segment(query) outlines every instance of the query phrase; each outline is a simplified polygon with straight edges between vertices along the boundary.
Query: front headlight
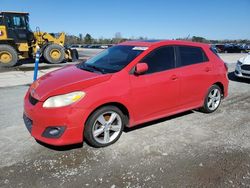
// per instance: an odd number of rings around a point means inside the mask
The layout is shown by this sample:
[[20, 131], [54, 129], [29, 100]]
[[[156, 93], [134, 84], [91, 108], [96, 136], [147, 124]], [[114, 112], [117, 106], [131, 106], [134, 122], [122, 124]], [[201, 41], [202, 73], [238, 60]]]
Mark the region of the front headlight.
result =
[[69, 105], [75, 102], [80, 100], [81, 99], [85, 96], [85, 92], [79, 91], [75, 92], [74, 92], [62, 95], [54, 96], [49, 98], [43, 103], [43, 107], [46, 108], [61, 107]]

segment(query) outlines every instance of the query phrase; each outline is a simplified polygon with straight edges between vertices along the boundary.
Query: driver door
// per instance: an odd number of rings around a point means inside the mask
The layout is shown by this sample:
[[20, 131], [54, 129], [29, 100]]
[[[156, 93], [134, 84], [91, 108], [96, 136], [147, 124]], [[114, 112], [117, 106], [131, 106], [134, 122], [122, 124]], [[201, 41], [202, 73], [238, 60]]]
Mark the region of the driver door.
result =
[[179, 75], [175, 69], [175, 48], [172, 46], [165, 46], [156, 49], [150, 52], [146, 57], [140, 61], [148, 64], [148, 71], [142, 75], [138, 75], [130, 74], [130, 84], [131, 88], [130, 93], [130, 97], [133, 108], [134, 118], [135, 122], [139, 122], [142, 120], [148, 120], [156, 118], [168, 113], [174, 110], [178, 107], [178, 100], [180, 88]]

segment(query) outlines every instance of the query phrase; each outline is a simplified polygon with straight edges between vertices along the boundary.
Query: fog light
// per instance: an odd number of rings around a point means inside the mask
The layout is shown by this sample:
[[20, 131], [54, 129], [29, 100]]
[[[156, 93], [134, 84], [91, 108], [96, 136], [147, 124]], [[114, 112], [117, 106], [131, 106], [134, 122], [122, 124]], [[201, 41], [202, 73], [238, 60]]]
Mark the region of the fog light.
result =
[[65, 129], [65, 127], [63, 126], [58, 126], [54, 127], [47, 127], [43, 133], [42, 136], [48, 138], [58, 138], [64, 133]]
[[60, 132], [58, 128], [53, 128], [53, 129], [49, 131], [49, 134], [54, 136], [55, 135], [59, 134]]

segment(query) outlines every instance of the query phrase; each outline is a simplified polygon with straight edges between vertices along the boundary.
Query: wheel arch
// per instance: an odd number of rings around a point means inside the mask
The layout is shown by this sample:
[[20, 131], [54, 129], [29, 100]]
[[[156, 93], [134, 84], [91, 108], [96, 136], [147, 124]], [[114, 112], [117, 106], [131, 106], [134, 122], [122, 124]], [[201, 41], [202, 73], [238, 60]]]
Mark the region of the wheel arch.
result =
[[41, 46], [40, 47], [40, 51], [42, 55], [43, 55], [45, 48], [51, 43], [47, 43], [47, 42]]
[[221, 90], [224, 97], [225, 89], [224, 91], [224, 86], [221, 82], [217, 82], [212, 85], [218, 85], [216, 86], [220, 87]]
[[84, 126], [88, 120], [93, 113], [97, 110], [105, 106], [114, 106], [120, 109], [125, 116], [126, 119], [125, 126], [128, 126], [129, 125], [129, 121], [131, 116], [130, 117], [130, 113], [127, 107], [123, 104], [119, 102], [109, 102], [102, 104], [98, 106], [91, 111], [91, 113], [90, 113], [85, 121]]
[[210, 89], [213, 85], [216, 85], [221, 89], [222, 93], [222, 98], [224, 98], [225, 90], [224, 91], [224, 86], [221, 82], [217, 81], [219, 82], [215, 82], [210, 85], [206, 91], [203, 97], [201, 105], [202, 104], [203, 105], [205, 101], [207, 95]]
[[18, 48], [15, 42], [13, 41], [15, 40], [0, 40], [0, 45], [9, 45], [13, 47], [17, 52], [19, 52]]

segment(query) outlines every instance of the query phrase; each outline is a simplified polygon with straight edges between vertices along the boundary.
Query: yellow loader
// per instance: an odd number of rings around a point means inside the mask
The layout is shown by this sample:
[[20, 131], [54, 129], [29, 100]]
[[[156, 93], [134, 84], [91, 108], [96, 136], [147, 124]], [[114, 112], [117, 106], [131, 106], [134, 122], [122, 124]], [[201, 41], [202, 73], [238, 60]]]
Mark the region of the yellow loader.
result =
[[25, 60], [34, 59], [35, 55], [37, 51], [37, 46], [39, 46], [41, 54], [41, 61], [53, 64], [61, 63], [67, 61], [73, 61], [78, 59], [78, 54], [76, 50], [68, 49], [64, 47], [65, 39], [65, 34], [63, 33], [57, 34], [59, 36], [55, 36], [56, 34], [52, 34], [44, 32], [40, 32], [38, 28], [36, 32], [32, 32], [29, 26], [29, 13], [19, 12], [0, 12], [0, 67], [9, 67], [17, 65], [20, 60]]

